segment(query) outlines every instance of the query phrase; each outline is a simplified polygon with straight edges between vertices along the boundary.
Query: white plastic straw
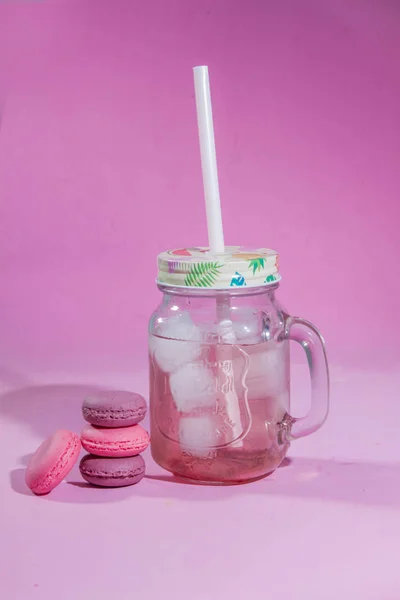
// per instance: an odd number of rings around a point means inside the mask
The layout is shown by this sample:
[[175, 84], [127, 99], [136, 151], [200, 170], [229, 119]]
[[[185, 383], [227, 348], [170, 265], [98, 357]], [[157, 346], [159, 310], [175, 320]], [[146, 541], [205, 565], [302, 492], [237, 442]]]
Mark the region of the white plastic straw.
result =
[[[216, 154], [208, 66], [196, 66], [193, 70], [201, 158], [206, 209], [208, 233], [210, 252], [218, 254], [223, 254], [225, 250], [221, 209], [219, 190]], [[216, 357], [219, 363], [228, 362], [232, 365], [232, 345], [237, 341], [230, 316], [230, 305], [229, 296], [222, 296], [217, 298], [217, 316], [218, 334], [223, 346], [217, 346]], [[227, 414], [232, 424], [232, 434], [236, 439], [242, 434], [241, 418], [238, 398], [235, 389], [233, 391], [224, 395]], [[233, 444], [237, 447], [243, 445], [242, 439]], [[225, 378], [224, 374], [220, 371], [219, 376]]]
[[204, 190], [205, 197], [208, 232], [210, 251], [213, 253], [223, 253], [225, 249], [220, 201], [216, 154], [210, 88], [208, 66], [196, 66], [193, 70], [199, 136]]

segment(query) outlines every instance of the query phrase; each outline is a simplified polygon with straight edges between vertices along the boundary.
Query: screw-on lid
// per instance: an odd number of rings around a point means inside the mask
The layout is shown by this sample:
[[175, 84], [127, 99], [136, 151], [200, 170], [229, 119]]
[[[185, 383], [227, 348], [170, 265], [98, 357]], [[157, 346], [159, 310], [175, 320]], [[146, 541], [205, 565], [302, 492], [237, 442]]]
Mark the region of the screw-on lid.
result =
[[227, 289], [238, 286], [256, 287], [270, 285], [281, 280], [278, 270], [279, 264], [279, 256], [276, 251], [264, 248], [253, 249], [237, 246], [228, 246], [223, 254], [211, 254], [208, 247], [198, 247], [173, 250], [161, 253], [158, 257], [158, 275], [157, 282], [163, 285], [176, 287], [195, 288]]

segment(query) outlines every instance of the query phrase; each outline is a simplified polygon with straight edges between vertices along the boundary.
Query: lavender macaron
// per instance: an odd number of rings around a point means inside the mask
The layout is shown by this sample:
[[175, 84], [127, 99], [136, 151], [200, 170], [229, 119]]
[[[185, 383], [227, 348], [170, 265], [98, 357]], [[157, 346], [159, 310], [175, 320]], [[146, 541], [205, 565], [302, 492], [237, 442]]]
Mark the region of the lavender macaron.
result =
[[86, 421], [95, 426], [109, 428], [129, 426], [135, 425], [143, 419], [146, 413], [146, 401], [142, 396], [136, 393], [124, 391], [108, 391], [96, 393], [88, 397], [83, 401], [82, 410], [83, 416]]
[[97, 486], [106, 487], [119, 487], [133, 485], [139, 482], [145, 476], [145, 463], [143, 459], [140, 455], [130, 457], [116, 458], [111, 458], [99, 457], [89, 454], [83, 457], [79, 466], [80, 472], [83, 478], [89, 483]]

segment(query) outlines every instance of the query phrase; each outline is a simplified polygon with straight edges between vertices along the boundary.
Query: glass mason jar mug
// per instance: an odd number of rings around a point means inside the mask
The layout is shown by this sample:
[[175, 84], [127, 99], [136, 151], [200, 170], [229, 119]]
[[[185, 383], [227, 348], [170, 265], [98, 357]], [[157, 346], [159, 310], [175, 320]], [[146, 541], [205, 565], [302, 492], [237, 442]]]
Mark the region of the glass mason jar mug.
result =
[[[306, 321], [288, 315], [277, 300], [276, 293], [279, 286], [278, 255], [270, 249], [248, 250], [237, 247], [228, 247], [224, 255], [211, 256], [206, 248], [181, 249], [159, 255], [158, 287], [163, 293], [162, 302], [151, 317], [149, 331], [151, 443], [152, 457], [162, 467], [178, 476], [209, 483], [239, 483], [263, 477], [277, 468], [285, 456], [292, 440], [314, 432], [324, 423], [328, 412], [329, 394], [328, 368], [323, 339], [316, 328]], [[289, 340], [298, 341], [305, 350], [311, 374], [312, 392], [311, 408], [305, 417], [298, 419], [290, 416], [290, 373]]]

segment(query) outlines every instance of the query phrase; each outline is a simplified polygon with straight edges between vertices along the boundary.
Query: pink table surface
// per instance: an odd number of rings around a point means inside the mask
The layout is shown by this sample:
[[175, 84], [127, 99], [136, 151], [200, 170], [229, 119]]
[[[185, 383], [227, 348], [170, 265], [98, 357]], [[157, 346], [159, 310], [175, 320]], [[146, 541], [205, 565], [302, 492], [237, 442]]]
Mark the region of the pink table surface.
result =
[[[332, 412], [323, 430], [292, 445], [287, 462], [270, 477], [248, 485], [233, 487], [205, 487], [177, 483], [147, 456], [148, 475], [138, 486], [111, 490], [92, 489], [83, 483], [76, 468], [62, 485], [47, 497], [34, 497], [24, 485], [24, 470], [28, 457], [47, 433], [60, 426], [81, 429], [80, 402], [92, 382], [133, 388], [146, 393], [147, 375], [145, 368], [132, 375], [113, 374], [32, 376], [26, 385], [20, 385], [10, 372], [4, 379], [1, 401], [0, 478], [1, 513], [0, 580], [1, 597], [9, 600], [93, 598], [102, 599], [165, 598], [201, 600], [242, 598], [263, 599], [273, 597], [314, 600], [397, 600], [400, 596], [400, 573], [398, 567], [400, 528], [400, 471], [397, 426], [399, 413], [398, 392], [400, 380], [399, 372], [368, 372], [332, 367]], [[301, 409], [306, 397], [305, 373], [301, 367], [294, 367], [294, 386], [297, 390], [296, 411]]]

